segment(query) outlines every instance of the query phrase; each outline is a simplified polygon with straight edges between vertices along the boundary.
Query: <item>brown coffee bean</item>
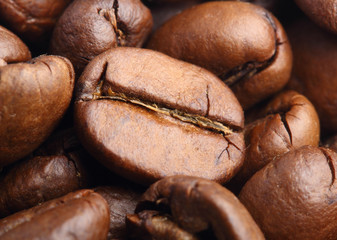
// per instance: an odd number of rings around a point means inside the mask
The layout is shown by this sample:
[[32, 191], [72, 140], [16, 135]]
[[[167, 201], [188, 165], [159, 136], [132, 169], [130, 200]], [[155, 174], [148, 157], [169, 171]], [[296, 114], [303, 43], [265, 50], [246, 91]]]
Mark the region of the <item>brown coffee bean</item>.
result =
[[296, 4], [300, 7], [309, 18], [321, 27], [322, 27], [336, 34], [337, 34], [337, 1], [335, 0], [317, 0], [313, 1], [309, 0], [295, 0]]
[[289, 151], [300, 147], [306, 145], [318, 146], [320, 135], [320, 128], [318, 116], [313, 106], [307, 98], [300, 94], [294, 91], [286, 91], [274, 97], [260, 112], [259, 116], [252, 122], [245, 126], [245, 138], [247, 147], [245, 159], [243, 166], [239, 172], [235, 177], [235, 180], [243, 184], [256, 172], [262, 168], [274, 159]]
[[71, 100], [74, 83], [74, 72], [71, 63], [65, 58], [53, 56], [42, 56], [25, 63], [10, 64], [0, 68], [0, 150], [0, 167], [7, 165], [18, 160], [32, 152], [35, 149], [46, 139], [53, 130], [65, 112]]
[[288, 87], [301, 93], [307, 97], [313, 104], [319, 114], [322, 130], [330, 134], [337, 132], [337, 116], [336, 112], [337, 106], [337, 83], [336, 79], [337, 73], [337, 36], [324, 31], [309, 21], [302, 19], [291, 26], [288, 32], [294, 54], [294, 65], [291, 79]]
[[[136, 209], [137, 214], [128, 216], [127, 223], [130, 228], [129, 234], [134, 236], [138, 239], [264, 239], [263, 235], [259, 228], [245, 208], [233, 194], [220, 185], [214, 182], [200, 178], [184, 176], [172, 176], [161, 180], [152, 185], [143, 195]], [[131, 229], [136, 230], [131, 233]]]
[[41, 41], [41, 38], [46, 38], [45, 35], [49, 35], [51, 31], [54, 26], [57, 19], [66, 7], [72, 0], [57, 0], [59, 1], [43, 0], [36, 1], [28, 0], [2, 0], [0, 3], [0, 19], [11, 29], [16, 33], [26, 39], [33, 42], [37, 41]]
[[140, 47], [146, 39], [152, 28], [152, 17], [149, 9], [144, 6], [140, 0], [94, 0], [90, 1], [84, 0], [75, 0], [64, 12], [56, 24], [51, 41], [51, 53], [58, 55], [65, 56], [73, 63], [76, 74], [80, 74], [91, 59], [109, 49], [121, 46], [129, 46]]
[[107, 239], [127, 239], [127, 234], [126, 230], [125, 221], [126, 215], [134, 213], [137, 204], [140, 199], [141, 195], [140, 191], [130, 187], [122, 186], [112, 186], [108, 187], [100, 187], [93, 189], [98, 193], [106, 200], [109, 206], [110, 212], [110, 226], [108, 235]]
[[252, 177], [243, 188], [239, 197], [268, 239], [327, 239], [336, 239], [337, 230], [335, 221], [337, 208], [337, 190], [335, 182], [337, 157], [337, 153], [328, 149], [309, 146], [305, 146], [289, 152], [277, 160], [270, 163]]
[[94, 240], [106, 239], [109, 227], [109, 209], [105, 200], [98, 194], [90, 190], [80, 190], [60, 198], [49, 201], [41, 205], [35, 207], [15, 214], [0, 220], [0, 237], [2, 240], [13, 239], [69, 239]]
[[152, 49], [160, 51], [175, 58], [180, 59], [204, 67], [219, 76], [227, 85], [231, 87], [244, 109], [248, 108], [278, 91], [286, 84], [290, 76], [292, 61], [291, 49], [284, 31], [279, 21], [266, 10], [258, 6], [248, 3], [231, 1], [213, 2], [201, 4], [186, 10], [172, 18], [154, 33], [147, 46]]
[[222, 183], [228, 181], [238, 170], [242, 163], [244, 152], [244, 146], [242, 130], [243, 126], [243, 111], [233, 93], [216, 76], [201, 68], [169, 57], [163, 54], [149, 50], [133, 48], [114, 48], [95, 58], [87, 67], [83, 73], [76, 87], [77, 94], [75, 104], [75, 125], [80, 140], [89, 152], [111, 170], [133, 181], [144, 184], [153, 182], [165, 176], [180, 174], [198, 176], [214, 180]]
[[3, 177], [0, 181], [1, 188], [0, 189], [0, 217], [4, 217], [16, 212], [29, 208], [48, 200], [63, 196], [68, 193], [87, 186], [89, 182], [88, 171], [85, 167], [85, 156], [80, 155], [81, 148], [72, 131], [65, 131], [51, 139], [35, 152], [33, 157], [24, 160], [5, 170]]
[[1, 26], [0, 27], [0, 50], [1, 48], [0, 55], [0, 67], [4, 66], [10, 63], [20, 62], [25, 61], [27, 61], [31, 59], [31, 54], [28, 48], [21, 40], [21, 39], [11, 32], [5, 28]]

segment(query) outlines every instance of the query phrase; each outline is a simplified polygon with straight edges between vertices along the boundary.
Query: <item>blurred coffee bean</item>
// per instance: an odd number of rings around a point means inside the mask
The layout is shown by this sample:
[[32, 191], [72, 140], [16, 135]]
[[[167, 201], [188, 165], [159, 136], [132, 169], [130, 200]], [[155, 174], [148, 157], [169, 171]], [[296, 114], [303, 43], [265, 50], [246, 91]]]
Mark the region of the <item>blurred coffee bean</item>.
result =
[[40, 42], [44, 40], [48, 40], [52, 30], [58, 18], [66, 7], [72, 0], [59, 0], [55, 1], [51, 0], [0, 0], [0, 21], [4, 22], [9, 29], [13, 30], [17, 34], [27, 40], [31, 42]]
[[90, 180], [88, 170], [87, 156], [81, 156], [81, 149], [73, 131], [66, 131], [57, 135], [52, 138], [35, 152], [32, 157], [25, 159], [6, 169], [0, 182], [1, 187], [0, 190], [0, 217], [6, 216], [18, 211], [32, 207], [45, 201], [59, 197], [81, 188], [88, 187]]
[[107, 239], [127, 239], [127, 235], [125, 221], [126, 215], [134, 213], [134, 211], [139, 200], [142, 192], [134, 187], [126, 186], [122, 186], [118, 184], [118, 186], [112, 186], [98, 187], [94, 189], [96, 193], [99, 193], [107, 202], [109, 206], [110, 212], [110, 226], [108, 235]]
[[64, 114], [70, 103], [71, 98], [74, 85], [74, 71], [70, 61], [62, 57], [52, 56], [41, 56], [26, 63], [16, 63], [0, 67], [1, 82], [0, 89], [0, 168], [18, 160], [29, 154], [39, 146], [48, 137]]
[[151, 186], [143, 195], [136, 209], [136, 215], [128, 215], [127, 219], [128, 233], [135, 239], [243, 239], [264, 239], [263, 235], [261, 231], [245, 208], [233, 194], [217, 183], [204, 179], [194, 177], [182, 176], [173, 176], [162, 179]]
[[305, 146], [289, 152], [278, 159], [270, 163], [257, 173], [246, 183], [241, 192], [239, 198], [248, 210], [266, 236], [266, 239], [306, 239], [319, 240], [323, 239], [327, 240], [336, 238], [337, 231], [335, 218], [337, 210], [337, 191], [335, 178], [336, 174], [337, 153], [328, 149], [309, 146]]
[[150, 10], [142, 4], [141, 0], [74, 0], [64, 12], [56, 24], [51, 41], [51, 53], [67, 57], [73, 64], [78, 78], [85, 66], [96, 56], [111, 48], [123, 46], [128, 46], [141, 47], [151, 30], [152, 26], [152, 18]]
[[204, 67], [219, 76], [231, 88], [245, 110], [283, 88], [289, 79], [292, 65], [292, 53], [285, 32], [276, 18], [266, 10], [258, 6], [248, 3], [231, 1], [213, 2], [201, 4], [186, 10], [171, 19], [154, 33], [146, 47], [165, 53], [170, 56]]
[[243, 111], [234, 95], [226, 85], [211, 73], [197, 66], [177, 60], [155, 51], [135, 48], [115, 48], [100, 55], [90, 62], [83, 73], [76, 87], [75, 114], [75, 125], [79, 139], [88, 151], [98, 160], [114, 172], [137, 183], [148, 184], [166, 176], [180, 174], [198, 176], [217, 181], [222, 183], [228, 181], [238, 170], [242, 163], [244, 155], [243, 126]]
[[0, 220], [0, 237], [2, 240], [13, 239], [58, 239], [104, 240], [106, 239], [109, 227], [109, 208], [104, 198], [90, 190], [81, 190], [56, 199], [52, 200], [30, 209], [19, 212], [6, 218]]
[[0, 27], [0, 67], [4, 66], [11, 63], [27, 61], [31, 59], [31, 54], [28, 48], [21, 40], [21, 39], [11, 32], [5, 28], [1, 26]]
[[324, 31], [308, 20], [303, 19], [293, 24], [288, 30], [288, 32], [294, 54], [294, 65], [291, 79], [289, 82], [288, 87], [301, 93], [309, 99], [315, 107], [319, 115], [323, 133], [330, 134], [337, 132], [337, 113], [336, 115], [337, 104], [337, 36]]
[[300, 94], [294, 91], [286, 91], [274, 97], [261, 111], [253, 122], [249, 123], [245, 126], [245, 138], [247, 147], [245, 159], [243, 166], [234, 179], [243, 184], [256, 172], [273, 160], [281, 156], [285, 153], [289, 151], [300, 147], [306, 145], [318, 146], [320, 135], [320, 128], [318, 116], [313, 106], [307, 98]]
[[295, 0], [296, 4], [300, 7], [309, 18], [321, 27], [325, 28], [326, 29], [335, 34], [337, 34], [337, 0], [314, 0], [316, 1], [308, 0]]

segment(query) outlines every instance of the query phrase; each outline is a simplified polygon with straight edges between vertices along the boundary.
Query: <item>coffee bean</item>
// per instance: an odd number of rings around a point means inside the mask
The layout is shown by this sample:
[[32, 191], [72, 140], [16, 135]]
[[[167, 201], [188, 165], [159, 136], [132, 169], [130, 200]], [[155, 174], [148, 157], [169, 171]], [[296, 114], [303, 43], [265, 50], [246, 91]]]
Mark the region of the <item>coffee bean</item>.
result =
[[175, 176], [165, 178], [155, 183], [144, 193], [136, 209], [136, 215], [128, 215], [127, 222], [130, 229], [129, 234], [134, 236], [137, 239], [243, 239], [264, 239], [262, 233], [246, 209], [232, 193], [220, 185], [214, 182], [200, 178], [184, 176]]
[[19, 162], [12, 166], [5, 169], [0, 182], [1, 187], [0, 190], [0, 217], [6, 216], [18, 211], [33, 207], [45, 201], [59, 197], [71, 192], [88, 186], [90, 181], [87, 160], [87, 156], [83, 156], [81, 149], [73, 131], [64, 131], [51, 138], [30, 157]]
[[81, 190], [67, 195], [63, 197], [46, 202], [43, 204], [35, 207], [15, 214], [0, 220], [0, 237], [2, 240], [13, 239], [71, 239], [96, 240], [102, 240], [106, 239], [109, 227], [109, 210], [106, 201], [98, 194], [90, 190]]
[[295, 0], [296, 3], [304, 12], [310, 19], [320, 26], [330, 31], [335, 34], [337, 33], [337, 1], [335, 0], [317, 0], [313, 1], [307, 0]]
[[140, 198], [141, 192], [137, 188], [128, 186], [123, 186], [120, 185], [116, 186], [109, 186], [94, 188], [95, 192], [99, 193], [107, 202], [109, 206], [110, 212], [110, 226], [108, 235], [107, 239], [127, 239], [127, 235], [125, 223], [125, 219], [127, 215], [133, 213]]
[[318, 116], [313, 106], [307, 98], [300, 94], [294, 91], [286, 91], [273, 98], [260, 112], [254, 121], [245, 125], [245, 137], [247, 148], [245, 159], [243, 166], [239, 173], [235, 176], [235, 180], [243, 184], [256, 172], [273, 160], [281, 156], [287, 152], [305, 145], [318, 146], [320, 135], [320, 128]]
[[233, 1], [213, 2], [201, 4], [186, 10], [172, 18], [156, 31], [146, 47], [165, 53], [170, 56], [198, 65], [207, 69], [219, 76], [231, 88], [245, 110], [282, 89], [289, 79], [292, 65], [292, 53], [286, 35], [281, 25], [273, 15], [264, 9], [252, 4]]
[[11, 32], [5, 28], [1, 26], [0, 27], [0, 50], [1, 48], [0, 55], [0, 67], [12, 63], [18, 62], [27, 61], [31, 59], [31, 54], [28, 48], [21, 40], [21, 39]]
[[294, 54], [294, 65], [291, 79], [289, 82], [288, 87], [301, 93], [307, 97], [314, 105], [319, 115], [321, 123], [322, 131], [329, 134], [337, 132], [337, 117], [336, 113], [337, 103], [337, 84], [336, 80], [337, 72], [337, 36], [329, 33], [319, 28], [307, 19], [301, 19], [289, 27], [288, 31]]
[[28, 40], [32, 42], [42, 42], [47, 40], [59, 16], [66, 7], [72, 0], [62, 0], [54, 1], [42, 0], [38, 1], [16, 0], [15, 1], [9, 0], [2, 0], [0, 3], [0, 19], [11, 29], [17, 34]]
[[244, 146], [242, 130], [243, 124], [243, 112], [237, 100], [231, 91], [215, 76], [202, 68], [176, 60], [158, 52], [143, 49], [129, 48], [114, 48], [97, 57], [87, 66], [76, 87], [75, 114], [75, 124], [80, 141], [94, 157], [116, 173], [136, 182], [146, 184], [153, 182], [165, 176], [180, 174], [199, 176], [214, 180], [222, 183], [228, 181], [238, 170], [242, 163], [244, 152]]
[[29, 154], [39, 146], [51, 133], [69, 106], [74, 85], [74, 72], [71, 63], [66, 59], [62, 57], [52, 56], [42, 56], [25, 63], [15, 63], [0, 67], [0, 110], [0, 167], [5, 166], [22, 158]]
[[289, 152], [277, 160], [270, 163], [252, 177], [243, 188], [240, 194], [239, 198], [248, 210], [268, 239], [334, 239], [337, 233], [336, 222], [332, 220], [336, 215], [337, 203], [336, 199], [337, 193], [335, 182], [336, 170], [337, 153], [328, 149], [309, 146], [305, 146]]
[[91, 59], [109, 49], [121, 46], [129, 46], [140, 47], [144, 42], [151, 30], [152, 26], [152, 17], [150, 11], [144, 6], [140, 0], [96, 0], [92, 1], [82, 0], [75, 0], [64, 12], [56, 24], [51, 41], [51, 53], [67, 57], [71, 61], [74, 66], [76, 74], [80, 74]]

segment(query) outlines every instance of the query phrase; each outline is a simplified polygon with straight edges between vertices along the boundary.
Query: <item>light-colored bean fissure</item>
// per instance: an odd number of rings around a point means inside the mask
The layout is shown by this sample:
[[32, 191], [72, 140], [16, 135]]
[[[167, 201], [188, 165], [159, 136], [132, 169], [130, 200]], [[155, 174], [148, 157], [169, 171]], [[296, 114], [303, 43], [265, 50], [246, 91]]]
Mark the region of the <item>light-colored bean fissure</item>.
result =
[[171, 109], [159, 106], [155, 103], [151, 103], [145, 102], [139, 99], [127, 96], [122, 93], [117, 93], [113, 91], [109, 88], [107, 97], [100, 94], [94, 93], [92, 100], [98, 100], [105, 99], [112, 100], [121, 101], [129, 103], [146, 108], [155, 112], [170, 116], [183, 122], [190, 123], [209, 130], [215, 131], [224, 135], [225, 136], [233, 133], [234, 130], [217, 121], [213, 121], [203, 116], [192, 114], [186, 113], [176, 109]]

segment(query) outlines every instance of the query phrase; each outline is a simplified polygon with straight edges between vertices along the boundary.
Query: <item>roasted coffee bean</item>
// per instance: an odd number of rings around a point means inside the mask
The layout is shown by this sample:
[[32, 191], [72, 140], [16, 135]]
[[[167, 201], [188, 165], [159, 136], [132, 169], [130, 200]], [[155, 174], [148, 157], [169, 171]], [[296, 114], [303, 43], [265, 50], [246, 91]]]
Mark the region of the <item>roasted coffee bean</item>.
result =
[[31, 55], [29, 50], [27, 46], [21, 41], [21, 39], [11, 32], [5, 28], [1, 26], [0, 27], [0, 67], [12, 63], [18, 62], [27, 61], [31, 59]]
[[141, 195], [140, 191], [128, 186], [107, 186], [105, 187], [100, 187], [93, 189], [98, 193], [106, 200], [109, 206], [110, 212], [110, 226], [108, 235], [107, 239], [127, 239], [127, 234], [126, 230], [125, 221], [126, 215], [134, 213], [137, 204], [140, 199]]
[[15, 165], [4, 170], [3, 177], [0, 181], [0, 212], [0, 217], [4, 217], [13, 213], [19, 211], [29, 208], [48, 200], [63, 196], [68, 193], [88, 186], [89, 183], [88, 170], [85, 165], [86, 156], [81, 155], [81, 148], [72, 131], [65, 131], [55, 136], [34, 153], [34, 156], [17, 163]]
[[56, 22], [57, 19], [66, 7], [72, 0], [59, 0], [55, 1], [47, 0], [0, 0], [0, 20], [4, 22], [11, 29], [16, 33], [26, 39], [33, 42], [48, 39], [45, 35], [49, 35]]
[[42, 56], [25, 63], [21, 63], [11, 64], [0, 67], [0, 149], [0, 167], [7, 165], [20, 159], [29, 154], [41, 144], [48, 137], [55, 127], [66, 110], [71, 100], [74, 83], [74, 71], [70, 62], [66, 59], [62, 57], [52, 56]]
[[305, 95], [314, 105], [319, 115], [322, 129], [325, 132], [330, 134], [337, 132], [337, 116], [336, 112], [337, 106], [337, 83], [336, 79], [337, 73], [337, 36], [324, 31], [308, 20], [303, 19], [297, 22], [290, 27], [288, 32], [294, 54], [294, 65], [291, 79], [288, 85], [289, 87]]
[[227, 85], [231, 87], [244, 109], [246, 109], [277, 92], [286, 84], [290, 76], [292, 61], [292, 53], [285, 32], [276, 18], [266, 10], [258, 6], [248, 3], [231, 1], [213, 2], [201, 4], [186, 10], [171, 19], [155, 32], [147, 47], [164, 53], [170, 56], [204, 67], [219, 76]]
[[265, 106], [254, 121], [245, 126], [245, 139], [247, 147], [245, 159], [243, 166], [234, 179], [242, 184], [248, 180], [254, 173], [261, 169], [274, 159], [293, 149], [306, 145], [318, 146], [320, 135], [320, 128], [318, 116], [313, 106], [307, 98], [300, 94], [294, 91], [286, 91], [278, 95]]
[[336, 202], [337, 191], [335, 178], [336, 174], [337, 153], [328, 149], [309, 146], [305, 146], [289, 152], [277, 160], [270, 163], [252, 177], [243, 188], [240, 194], [239, 198], [251, 214], [264, 233], [267, 239], [321, 239], [336, 239], [337, 229], [336, 225], [337, 200]]
[[138, 183], [148, 184], [166, 176], [180, 174], [198, 176], [217, 181], [222, 183], [228, 181], [238, 170], [242, 163], [244, 155], [243, 126], [243, 111], [234, 95], [227, 86], [211, 73], [199, 67], [169, 57], [163, 54], [150, 50], [131, 48], [115, 48], [100, 55], [90, 62], [80, 78], [76, 88], [75, 112], [74, 116], [77, 133], [81, 142], [90, 153], [112, 171]]
[[295, 0], [296, 3], [304, 12], [310, 19], [320, 26], [336, 34], [337, 34], [337, 0], [314, 0], [316, 1], [308, 0]]
[[35, 207], [15, 214], [0, 220], [0, 236], [1, 240], [14, 239], [63, 239], [100, 240], [106, 239], [109, 227], [109, 208], [104, 198], [90, 190], [81, 190], [70, 194], [63, 197], [46, 202], [41, 205]]
[[121, 46], [127, 46], [140, 47], [146, 39], [152, 28], [152, 17], [149, 9], [144, 6], [140, 0], [75, 0], [64, 12], [57, 23], [55, 27], [51, 41], [51, 53], [67, 57], [73, 63], [76, 74], [80, 74], [91, 59], [109, 49]]
[[143, 194], [142, 198], [137, 206], [135, 215], [128, 215], [127, 223], [130, 228], [129, 234], [137, 239], [243, 239], [264, 239], [262, 233], [246, 209], [232, 193], [217, 183], [204, 179], [194, 177], [182, 176], [173, 176], [162, 179], [154, 184]]

